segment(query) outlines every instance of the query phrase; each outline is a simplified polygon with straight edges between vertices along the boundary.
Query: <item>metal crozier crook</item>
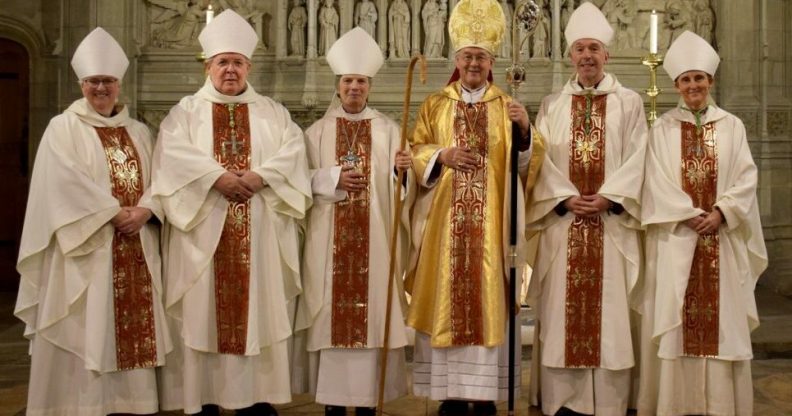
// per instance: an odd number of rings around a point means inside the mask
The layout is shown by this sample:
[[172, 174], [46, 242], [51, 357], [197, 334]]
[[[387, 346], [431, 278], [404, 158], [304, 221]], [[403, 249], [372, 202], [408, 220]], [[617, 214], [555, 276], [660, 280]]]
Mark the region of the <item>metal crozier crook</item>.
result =
[[[516, 284], [517, 276], [516, 269], [517, 247], [517, 187], [519, 182], [518, 177], [518, 146], [513, 142], [521, 133], [519, 126], [512, 122], [512, 135], [510, 179], [510, 242], [509, 259], [510, 263], [509, 280], [509, 333], [508, 416], [514, 416], [515, 363], [516, 315], [519, 310], [516, 306]], [[511, 88], [511, 97], [516, 100], [521, 83], [525, 80], [526, 71], [520, 62], [520, 56], [523, 44], [537, 28], [542, 10], [533, 0], [528, 0], [518, 5], [514, 11], [512, 23], [512, 65], [506, 70], [507, 82]], [[525, 35], [523, 39], [520, 39], [520, 27]]]

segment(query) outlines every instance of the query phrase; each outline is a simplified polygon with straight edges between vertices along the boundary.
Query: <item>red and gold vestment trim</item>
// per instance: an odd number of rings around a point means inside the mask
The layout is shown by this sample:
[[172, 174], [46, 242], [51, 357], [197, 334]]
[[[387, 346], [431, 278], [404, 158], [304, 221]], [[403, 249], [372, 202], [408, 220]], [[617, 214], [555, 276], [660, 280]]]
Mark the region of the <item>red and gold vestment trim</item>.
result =
[[[251, 243], [250, 238], [250, 200], [241, 203], [229, 201], [224, 227], [214, 256], [215, 298], [218, 352], [226, 354], [244, 355], [246, 348], [249, 300]], [[248, 104], [225, 104], [213, 103], [213, 130], [215, 159], [228, 171], [248, 171], [250, 167], [251, 148]]]
[[[367, 334], [369, 274], [370, 184], [364, 190], [357, 192], [350, 192], [345, 200], [336, 203], [334, 213], [333, 264], [331, 342], [334, 347], [349, 348], [364, 348], [367, 344]], [[371, 173], [371, 120], [350, 121], [343, 118], [337, 118], [336, 128], [336, 157], [338, 165], [351, 166], [358, 172], [364, 175], [369, 184]]]
[[[112, 250], [113, 294], [114, 300], [116, 352], [117, 366], [119, 370], [156, 367], [157, 363], [157, 353], [155, 325], [153, 306], [154, 296], [152, 285], [152, 278], [148, 269], [139, 234], [126, 235], [116, 230], [113, 237]], [[121, 206], [136, 206], [144, 191], [140, 159], [134, 144], [125, 128], [95, 127], [104, 150], [109, 170], [113, 195]]]
[[[683, 315], [683, 342], [685, 355], [701, 357], [719, 355], [719, 235], [717, 231], [711, 234], [699, 235], [695, 250], [690, 274], [684, 300]], [[694, 123], [683, 122], [681, 128], [682, 156], [682, 187], [691, 198], [695, 207], [710, 212], [714, 209], [717, 192], [718, 162], [717, 145], [713, 123], [704, 124], [699, 130]]]
[[487, 126], [488, 120], [487, 103], [481, 102], [471, 105], [458, 102], [454, 116], [454, 146], [470, 148], [479, 157], [480, 165], [477, 169], [470, 173], [453, 170], [450, 238], [451, 246], [450, 263], [451, 273], [451, 329], [452, 345], [482, 345], [484, 341], [482, 293], [482, 283], [484, 271], [484, 251], [486, 216], [488, 141], [489, 134]]
[[[592, 217], [576, 216], [569, 228], [568, 233], [565, 319], [565, 367], [599, 367], [600, 363], [604, 246], [604, 224], [600, 216]], [[572, 119], [571, 136], [569, 147], [569, 178], [582, 195], [592, 195], [598, 192], [605, 179], [605, 128], [607, 95], [574, 95], [572, 99], [571, 114]]]

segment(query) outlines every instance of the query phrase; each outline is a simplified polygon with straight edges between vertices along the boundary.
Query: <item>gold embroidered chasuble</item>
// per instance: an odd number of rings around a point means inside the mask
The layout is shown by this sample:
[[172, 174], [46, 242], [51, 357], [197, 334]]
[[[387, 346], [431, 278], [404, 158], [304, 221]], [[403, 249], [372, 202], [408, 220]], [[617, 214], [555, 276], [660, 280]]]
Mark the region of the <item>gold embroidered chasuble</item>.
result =
[[[438, 149], [455, 146], [469, 146], [482, 160], [481, 166], [470, 174], [442, 167], [436, 185], [418, 198], [431, 198], [416, 266], [408, 274], [405, 286], [412, 296], [407, 323], [418, 330], [431, 335], [433, 347], [472, 345], [495, 346], [503, 343], [506, 318], [506, 278], [505, 246], [508, 242], [504, 223], [511, 139], [511, 125], [506, 108], [509, 97], [496, 86], [489, 86], [479, 104], [467, 105], [461, 100], [459, 81], [426, 99], [420, 110], [416, 127], [412, 139], [413, 165], [418, 178], [424, 177], [429, 161]], [[534, 129], [534, 149], [528, 174], [522, 177], [526, 190], [531, 188], [544, 155], [541, 137]]]
[[[604, 245], [604, 224], [601, 216], [589, 217], [576, 216], [568, 230], [565, 327], [565, 366], [570, 367], [599, 367], [600, 359]], [[605, 127], [607, 94], [601, 95], [573, 95], [571, 110], [572, 123], [569, 147], [569, 177], [582, 196], [597, 194], [605, 179]]]
[[[683, 342], [685, 355], [702, 357], [719, 355], [719, 280], [720, 276], [719, 263], [719, 231], [712, 233], [698, 236], [684, 299], [683, 314]], [[707, 123], [699, 128], [693, 123], [681, 122], [682, 189], [690, 196], [694, 207], [710, 212], [714, 209], [717, 195], [718, 165], [718, 155], [715, 131], [713, 123]]]
[[[117, 230], [113, 234], [112, 257], [113, 299], [115, 318], [116, 359], [118, 370], [155, 367], [157, 363], [157, 351], [154, 314], [153, 307], [154, 295], [152, 287], [152, 278], [148, 269], [139, 235], [126, 235]], [[112, 194], [119, 202], [121, 206], [136, 206], [144, 191], [140, 157], [125, 127], [95, 127], [106, 157], [112, 186]]]
[[[332, 303], [332, 317], [331, 340], [333, 347], [352, 348], [366, 348], [368, 337], [367, 329], [368, 305], [370, 202], [370, 186], [360, 192], [350, 192], [346, 199], [335, 204], [334, 217]], [[339, 166], [351, 166], [360, 173], [364, 175], [370, 184], [371, 174], [371, 119], [351, 121], [339, 116], [336, 120], [336, 159]]]
[[[214, 256], [215, 298], [218, 352], [228, 354], [244, 355], [246, 349], [249, 299], [251, 242], [250, 237], [250, 200], [241, 203], [229, 201], [224, 227]], [[247, 104], [227, 104], [213, 103], [214, 157], [227, 171], [246, 171], [250, 169], [251, 151], [249, 116]]]

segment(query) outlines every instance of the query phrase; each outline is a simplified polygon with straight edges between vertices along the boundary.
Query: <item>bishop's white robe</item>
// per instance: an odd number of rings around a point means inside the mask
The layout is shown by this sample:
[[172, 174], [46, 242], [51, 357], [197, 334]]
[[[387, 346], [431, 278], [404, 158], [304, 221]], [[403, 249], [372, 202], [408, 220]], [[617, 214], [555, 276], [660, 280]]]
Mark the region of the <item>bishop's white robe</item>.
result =
[[[256, 93], [249, 84], [245, 92], [237, 96], [225, 96], [218, 92], [207, 78], [206, 84], [194, 95], [183, 98], [162, 122], [155, 152], [153, 194], [162, 204], [167, 218], [165, 250], [166, 309], [174, 328], [176, 348], [161, 373], [161, 405], [163, 409], [183, 409], [188, 413], [197, 413], [203, 404], [214, 404], [233, 409], [245, 408], [261, 402], [284, 403], [291, 400], [287, 342], [292, 333], [292, 323], [287, 305], [301, 290], [299, 275], [299, 223], [312, 201], [302, 132], [284, 107]], [[249, 169], [262, 177], [266, 186], [250, 199], [250, 268], [246, 336], [243, 355], [218, 353], [215, 294], [214, 256], [226, 219], [229, 202], [212, 185], [226, 171], [214, 157], [213, 104], [241, 103], [248, 106], [251, 148]]]
[[[562, 406], [582, 413], [602, 415], [624, 415], [627, 409], [631, 379], [630, 370], [634, 365], [634, 354], [631, 339], [630, 306], [630, 292], [639, 280], [641, 260], [640, 221], [640, 193], [643, 174], [647, 130], [642, 101], [638, 94], [622, 86], [613, 75], [607, 74], [595, 89], [584, 90], [573, 76], [560, 92], [544, 98], [537, 117], [537, 127], [546, 140], [547, 152], [533, 195], [526, 222], [528, 229], [538, 240], [538, 250], [529, 289], [529, 296], [537, 311], [537, 340], [534, 344], [534, 354], [532, 378], [532, 404], [538, 405], [540, 392], [543, 414], [553, 414]], [[593, 128], [604, 128], [604, 180], [596, 193], [625, 208], [621, 215], [605, 213], [599, 216], [604, 224], [599, 346], [599, 365], [578, 367], [566, 365], [567, 278], [569, 234], [575, 215], [569, 212], [561, 216], [554, 210], [558, 204], [581, 193], [570, 179], [570, 143], [573, 136], [573, 98], [588, 95], [595, 97], [605, 95], [605, 114], [593, 115]], [[584, 145], [575, 143], [581, 151]]]
[[[318, 377], [315, 382], [316, 402], [342, 406], [376, 406], [377, 400], [380, 360], [379, 348], [383, 346], [384, 329], [393, 216], [395, 212], [394, 192], [397, 180], [393, 169], [400, 142], [399, 126], [381, 113], [368, 107], [356, 114], [347, 113], [339, 106], [331, 110], [306, 131], [306, 142], [311, 173], [314, 202], [308, 218], [303, 263], [305, 298], [312, 320], [308, 333], [307, 351], [319, 353]], [[337, 142], [345, 149], [348, 144], [358, 148], [354, 140], [363, 140], [357, 135], [337, 137], [337, 120], [340, 118], [355, 122], [369, 119], [371, 135], [370, 154], [366, 155], [370, 165], [369, 189], [368, 276], [367, 309], [364, 322], [366, 338], [364, 344], [351, 348], [334, 345], [332, 335], [334, 309], [333, 278], [334, 265], [335, 215], [337, 204], [348, 199], [347, 192], [336, 188], [342, 167], [338, 165]], [[396, 256], [397, 271], [392, 294], [388, 366], [384, 400], [392, 400], [407, 394], [404, 347], [407, 343], [403, 313], [405, 304], [402, 283], [402, 275], [409, 248], [409, 197], [415, 192], [408, 187], [402, 191], [403, 207]], [[408, 185], [413, 185], [412, 174], [408, 172]]]
[[[149, 191], [152, 143], [148, 127], [130, 118], [126, 107], [113, 117], [105, 117], [96, 112], [84, 98], [74, 102], [64, 113], [53, 118], [45, 131], [38, 149], [31, 182], [17, 268], [21, 278], [15, 314], [26, 323], [25, 336], [31, 340], [30, 350], [32, 358], [27, 410], [28, 415], [103, 415], [111, 413], [155, 413], [158, 409], [157, 388], [154, 368], [140, 368], [120, 371], [117, 360], [113, 273], [113, 250], [114, 228], [109, 222], [122, 208], [113, 194], [110, 172], [105, 151], [95, 127], [125, 128], [134, 145], [140, 161], [139, 171], [145, 191], [137, 206], [148, 208], [159, 219], [164, 218], [159, 205], [151, 199]], [[172, 349], [162, 304], [161, 263], [159, 249], [159, 226], [148, 222], [140, 231], [139, 236], [151, 280], [156, 365], [163, 365], [165, 354]]]
[[698, 234], [684, 224], [686, 220], [697, 216], [705, 211], [694, 207], [692, 200], [683, 189], [682, 150], [682, 122], [697, 123], [692, 113], [681, 108], [672, 109], [657, 120], [653, 126], [647, 152], [646, 173], [642, 202], [643, 222], [647, 227], [646, 249], [647, 253], [646, 278], [639, 309], [642, 315], [641, 370], [640, 393], [638, 407], [639, 414], [654, 415], [708, 414], [729, 415], [751, 415], [753, 411], [753, 392], [750, 367], [752, 355], [750, 332], [759, 325], [754, 293], [756, 281], [767, 265], [767, 257], [756, 199], [758, 172], [751, 155], [743, 124], [738, 118], [711, 103], [700, 120], [702, 126], [712, 123], [717, 157], [717, 192], [714, 205], [723, 213], [724, 221], [719, 230], [719, 261], [718, 354], [711, 357], [694, 357], [686, 355], [683, 346], [683, 308]]

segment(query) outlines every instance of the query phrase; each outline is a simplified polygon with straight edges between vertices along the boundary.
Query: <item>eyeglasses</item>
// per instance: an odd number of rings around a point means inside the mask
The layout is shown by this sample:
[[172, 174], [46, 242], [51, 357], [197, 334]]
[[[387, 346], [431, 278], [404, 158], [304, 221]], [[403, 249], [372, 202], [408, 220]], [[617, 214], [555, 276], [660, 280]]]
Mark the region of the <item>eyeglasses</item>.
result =
[[460, 56], [462, 57], [461, 58], [464, 62], [469, 64], [473, 62], [482, 62], [490, 60], [492, 58], [488, 55], [483, 54], [479, 55], [472, 55], [464, 54]]
[[83, 82], [89, 84], [91, 87], [96, 88], [103, 84], [107, 87], [111, 86], [118, 82], [118, 80], [114, 78], [108, 78], [87, 78], [83, 80]]

